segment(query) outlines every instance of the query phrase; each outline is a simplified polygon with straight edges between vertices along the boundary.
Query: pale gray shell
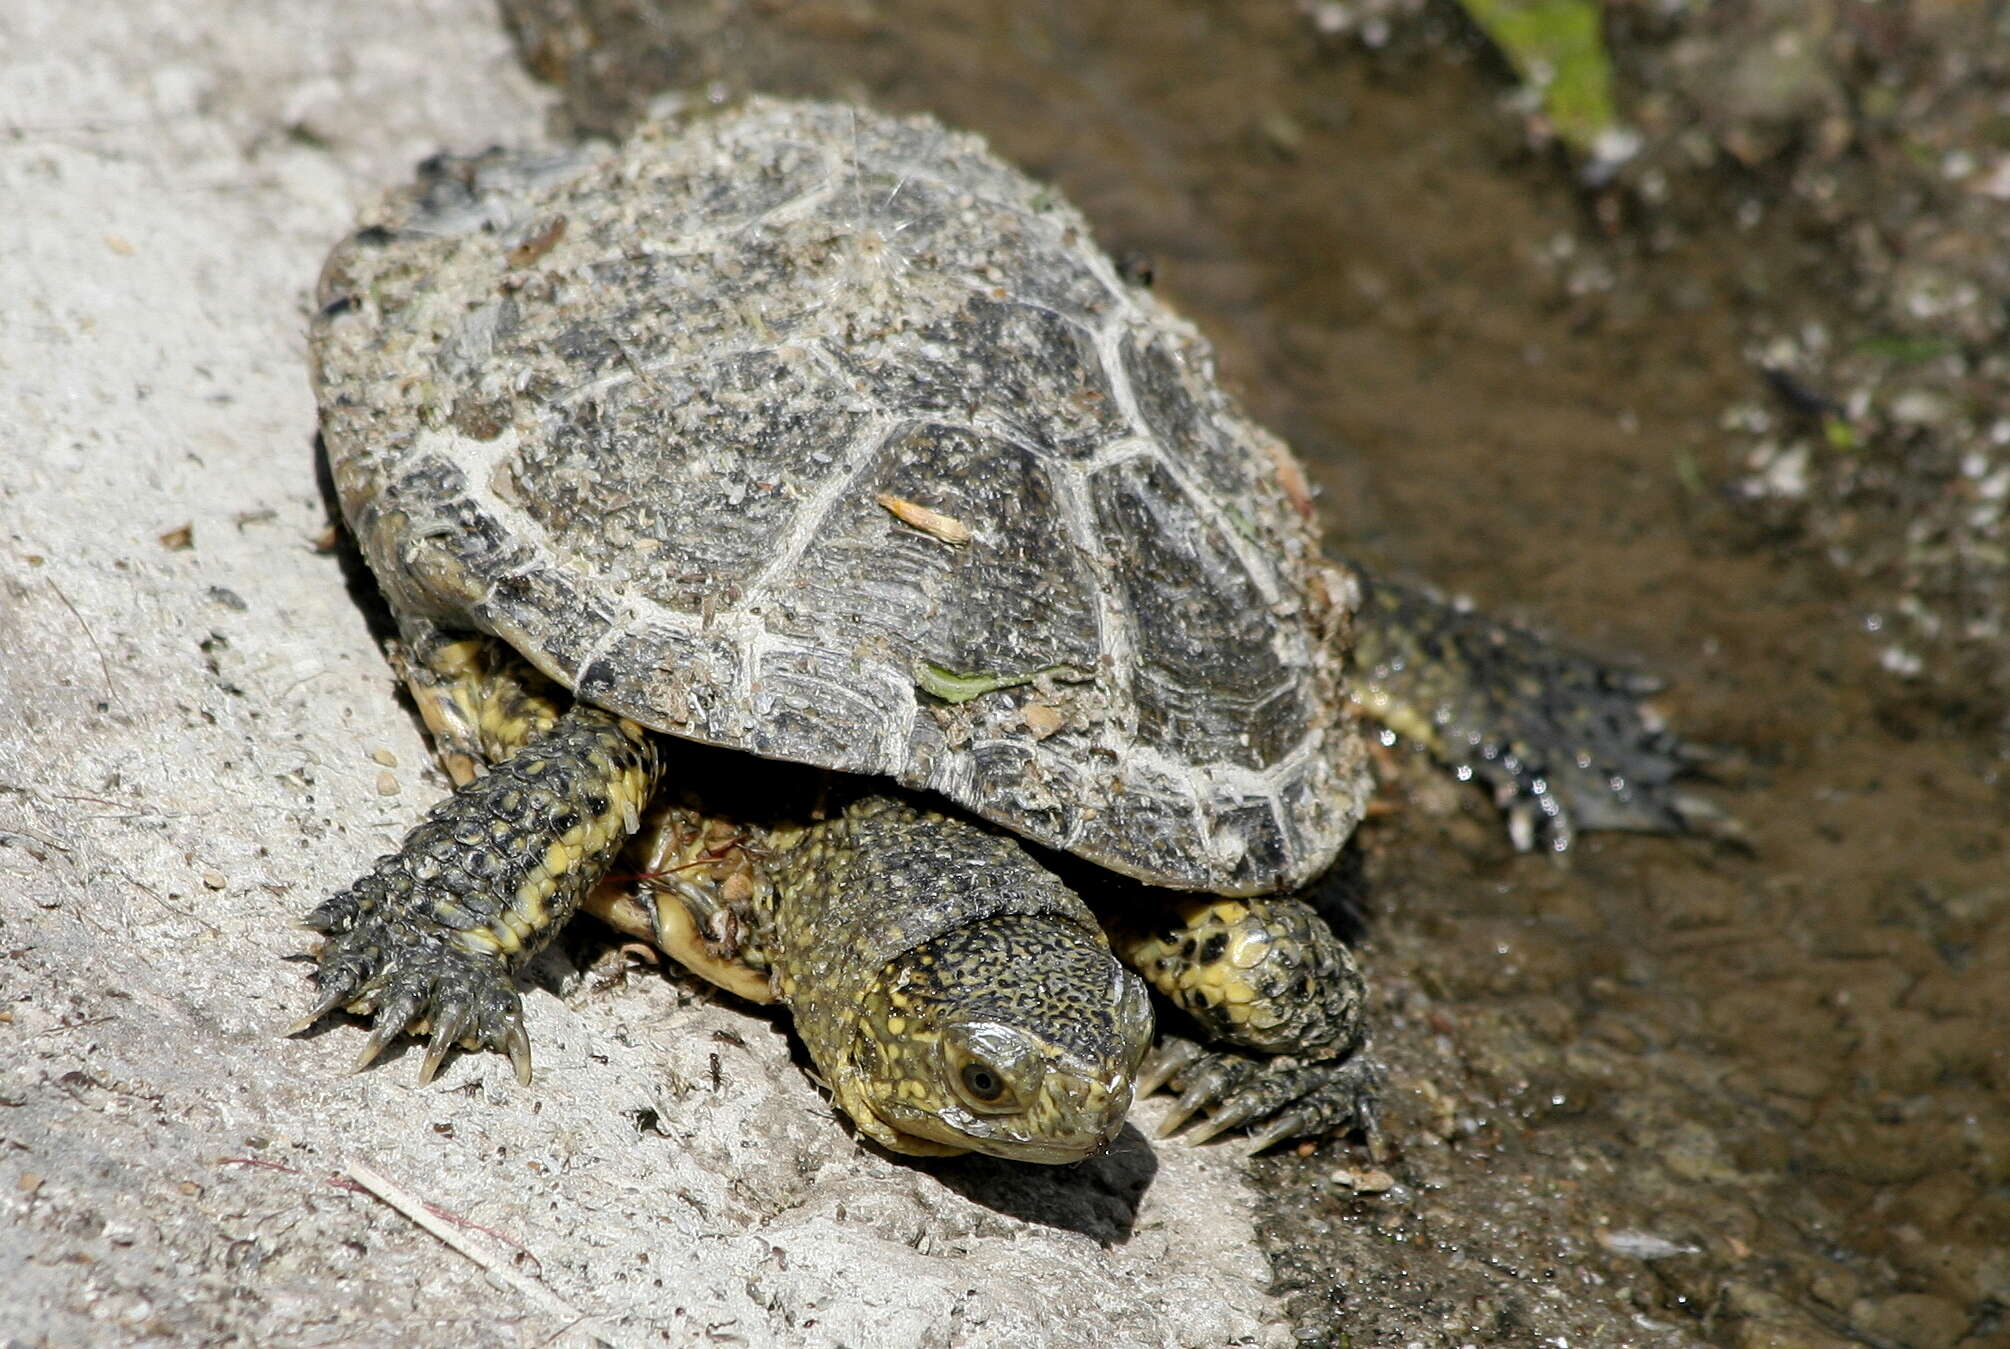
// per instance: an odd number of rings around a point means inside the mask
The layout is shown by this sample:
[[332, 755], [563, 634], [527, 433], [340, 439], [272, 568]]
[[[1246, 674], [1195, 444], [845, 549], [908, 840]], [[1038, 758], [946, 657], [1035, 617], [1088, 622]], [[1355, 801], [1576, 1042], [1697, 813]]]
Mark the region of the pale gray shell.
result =
[[[312, 338], [325, 444], [345, 511], [395, 609], [502, 637], [581, 696], [673, 735], [928, 788], [1034, 839], [1157, 883], [1246, 894], [1294, 885], [1328, 863], [1360, 811], [1360, 751], [1336, 694], [1337, 643], [1351, 598], [1326, 584], [1298, 471], [1281, 444], [1246, 420], [1215, 386], [1211, 355], [1187, 324], [1119, 276], [1075, 210], [962, 134], [840, 106], [757, 100], [724, 114], [642, 128], [620, 150], [436, 160], [330, 258]], [[952, 706], [922, 688], [924, 667], [1038, 677]], [[966, 544], [896, 518], [880, 496], [931, 506], [969, 528]]]

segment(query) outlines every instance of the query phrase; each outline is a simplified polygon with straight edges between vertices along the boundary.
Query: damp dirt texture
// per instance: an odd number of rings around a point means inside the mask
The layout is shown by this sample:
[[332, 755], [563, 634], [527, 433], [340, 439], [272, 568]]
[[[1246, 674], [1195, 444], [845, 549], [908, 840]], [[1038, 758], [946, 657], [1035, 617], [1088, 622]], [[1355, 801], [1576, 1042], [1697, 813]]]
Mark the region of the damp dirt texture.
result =
[[1486, 805], [1395, 749], [1383, 759], [1388, 812], [1365, 828], [1329, 898], [1359, 920], [1394, 1082], [1379, 1152], [1346, 1140], [1256, 1162], [1265, 1246], [1300, 1340], [1311, 1343], [1983, 1346], [2010, 1343], [2010, 880], [2005, 864], [2004, 505], [2010, 482], [2004, 331], [2010, 202], [2010, 9], [1986, 3], [1609, 4], [1603, 25], [1635, 154], [1592, 184], [1546, 132], [1538, 105], [1454, 5], [1406, 3], [779, 3], [504, 0], [505, 17], [529, 71], [561, 88], [567, 130], [615, 133], [656, 93], [750, 89], [849, 96], [966, 125], [1083, 205], [1110, 250], [1134, 257], [1217, 344], [1231, 384], [1313, 467], [1337, 546], [1671, 678], [1664, 705], [1686, 730], [1735, 752], [1722, 797], [1746, 823], [1750, 847], [1593, 836], [1563, 865], [1511, 853]]

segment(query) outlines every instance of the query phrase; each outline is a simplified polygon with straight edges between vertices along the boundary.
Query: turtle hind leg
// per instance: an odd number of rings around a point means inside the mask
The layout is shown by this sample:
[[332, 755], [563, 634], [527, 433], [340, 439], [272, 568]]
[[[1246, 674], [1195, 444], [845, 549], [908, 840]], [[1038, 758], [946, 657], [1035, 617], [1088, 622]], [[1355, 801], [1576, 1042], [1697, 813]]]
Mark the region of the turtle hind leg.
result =
[[509, 1052], [519, 1078], [528, 1081], [531, 1057], [512, 976], [562, 927], [601, 878], [639, 820], [659, 773], [654, 745], [642, 728], [597, 708], [577, 704], [507, 758], [433, 807], [394, 853], [380, 858], [365, 876], [312, 911], [305, 924], [326, 934], [318, 959], [316, 1004], [293, 1031], [302, 1030], [336, 1007], [375, 1017], [358, 1068], [405, 1031], [429, 1028], [434, 1036], [421, 1072], [428, 1079], [452, 1045]]
[[1542, 840], [1561, 854], [1579, 829], [1709, 834], [1734, 841], [1742, 836], [1736, 821], [1707, 799], [1684, 788], [1681, 781], [1707, 768], [1718, 754], [1675, 733], [1642, 699], [1661, 688], [1656, 680], [1614, 669], [1518, 627], [1494, 621], [1416, 589], [1371, 576], [1356, 567], [1362, 599], [1355, 621], [1346, 692], [1367, 717], [1424, 747], [1462, 777], [1476, 777], [1493, 789], [1517, 848], [1526, 852]]
[[1113, 947], [1158, 991], [1193, 1019], [1212, 1047], [1169, 1035], [1136, 1087], [1140, 1097], [1169, 1084], [1182, 1094], [1162, 1132], [1171, 1133], [1199, 1112], [1207, 1118], [1189, 1137], [1199, 1142], [1231, 1128], [1251, 1125], [1255, 1150], [1286, 1138], [1372, 1125], [1383, 1070], [1366, 1046], [1365, 981], [1350, 951], [1308, 903], [1290, 896], [1248, 899], [1196, 896], [1173, 901], [1163, 914], [1132, 912], [1111, 920]]

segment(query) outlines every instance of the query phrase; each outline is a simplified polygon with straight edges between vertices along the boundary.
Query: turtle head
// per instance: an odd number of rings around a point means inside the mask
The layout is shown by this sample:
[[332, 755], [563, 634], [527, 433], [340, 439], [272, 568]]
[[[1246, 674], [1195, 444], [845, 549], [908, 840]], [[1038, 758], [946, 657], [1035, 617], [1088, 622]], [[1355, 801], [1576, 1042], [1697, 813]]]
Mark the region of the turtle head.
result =
[[866, 993], [836, 1094], [862, 1130], [895, 1151], [930, 1155], [975, 1151], [1015, 1160], [1060, 1164], [1082, 1160], [1108, 1147], [1121, 1130], [1132, 1099], [1134, 1078], [1151, 1041], [1154, 1018], [1143, 982], [1113, 958], [1101, 935], [1058, 916], [988, 917], [929, 940], [887, 963]]

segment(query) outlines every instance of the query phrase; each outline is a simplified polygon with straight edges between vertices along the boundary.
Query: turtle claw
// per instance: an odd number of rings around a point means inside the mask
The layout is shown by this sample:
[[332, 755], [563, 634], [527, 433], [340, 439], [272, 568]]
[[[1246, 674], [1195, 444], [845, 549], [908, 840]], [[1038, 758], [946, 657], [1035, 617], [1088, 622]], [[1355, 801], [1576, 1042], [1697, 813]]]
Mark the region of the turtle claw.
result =
[[430, 945], [362, 981], [360, 993], [353, 977], [339, 978], [292, 1030], [304, 1030], [336, 1007], [364, 1002], [375, 1006], [361, 1009], [372, 1018], [372, 1029], [349, 1070], [357, 1073], [373, 1064], [388, 1046], [407, 1032], [428, 1034], [428, 1045], [418, 1073], [421, 1086], [432, 1081], [450, 1050], [456, 1047], [498, 1049], [508, 1053], [519, 1081], [529, 1083], [530, 1043], [521, 1023], [520, 1003], [506, 967], [500, 961], [444, 945]]
[[351, 1002], [356, 992], [356, 981], [352, 978], [323, 978], [321, 995], [304, 1014], [281, 1031], [282, 1037], [290, 1037], [305, 1032], [331, 1012]]
[[1149, 1064], [1142, 1070], [1134, 1087], [1135, 1097], [1140, 1098], [1156, 1093], [1173, 1078], [1205, 1056], [1206, 1051], [1196, 1041], [1167, 1035]]
[[459, 1043], [472, 1020], [472, 1011], [465, 1004], [456, 1004], [442, 1012], [433, 1025], [427, 1051], [421, 1065], [419, 1081], [422, 1086], [432, 1081], [448, 1052]]
[[422, 1085], [432, 1080], [454, 1045], [507, 1051], [520, 1080], [528, 1081], [530, 1045], [521, 1024], [521, 1007], [508, 966], [501, 956], [468, 949], [454, 940], [455, 933], [421, 915], [367, 903], [366, 882], [319, 907], [309, 920], [328, 934], [320, 950], [316, 1002], [286, 1032], [297, 1035], [336, 1009], [348, 1008], [371, 1018], [371, 1031], [350, 1067], [356, 1073], [372, 1065], [392, 1042], [408, 1032], [430, 1033], [418, 1080]]
[[373, 1028], [364, 1045], [348, 1069], [352, 1074], [361, 1072], [370, 1066], [386, 1047], [404, 1031], [404, 1022], [380, 1019]]
[[1751, 847], [1749, 832], [1740, 819], [1709, 798], [1692, 793], [1682, 792], [1673, 795], [1669, 803], [1670, 809], [1680, 818], [1683, 830], [1741, 848]]
[[1166, 1138], [1199, 1117], [1183, 1137], [1195, 1145], [1255, 1122], [1264, 1122], [1252, 1132], [1248, 1152], [1254, 1154], [1289, 1138], [1371, 1126], [1384, 1072], [1380, 1062], [1360, 1048], [1343, 1059], [1302, 1060], [1291, 1056], [1264, 1057], [1231, 1050], [1207, 1051], [1190, 1041], [1169, 1038], [1153, 1071], [1172, 1059], [1180, 1065], [1148, 1089], [1140, 1082], [1140, 1095], [1168, 1081], [1181, 1094], [1158, 1133]]
[[[1264, 1065], [1271, 1061], [1232, 1051], [1202, 1052], [1192, 1059], [1193, 1066], [1181, 1072], [1175, 1080], [1181, 1094], [1166, 1122], [1161, 1126], [1160, 1137], [1166, 1137], [1183, 1126], [1199, 1112], [1220, 1109], [1261, 1073]], [[1216, 1113], [1203, 1121], [1189, 1141], [1204, 1141], [1241, 1120], [1235, 1118], [1223, 1124]]]
[[526, 1087], [531, 1084], [533, 1075], [531, 1048], [528, 1037], [519, 1020], [513, 1019], [508, 1029], [504, 1045], [510, 1058], [518, 1083]]

